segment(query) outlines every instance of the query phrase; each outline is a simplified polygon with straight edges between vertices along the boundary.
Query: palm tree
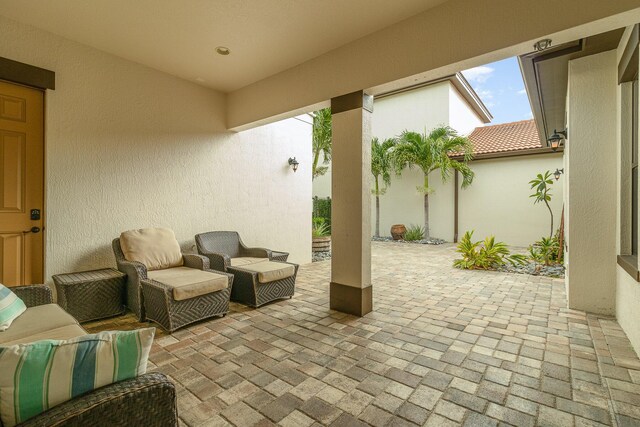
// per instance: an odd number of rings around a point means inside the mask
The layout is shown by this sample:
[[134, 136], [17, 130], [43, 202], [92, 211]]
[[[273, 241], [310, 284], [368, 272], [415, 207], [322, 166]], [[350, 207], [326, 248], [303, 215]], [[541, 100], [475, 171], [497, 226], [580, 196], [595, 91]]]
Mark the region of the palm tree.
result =
[[321, 153], [322, 155], [322, 164], [327, 165], [331, 159], [332, 124], [331, 119], [331, 108], [326, 108], [309, 115], [313, 118], [312, 133], [312, 150], [313, 154], [312, 173], [312, 179], [325, 174], [328, 170], [328, 166], [318, 166]]
[[[380, 203], [379, 196], [385, 194], [387, 187], [391, 184], [392, 156], [392, 149], [395, 144], [395, 139], [386, 139], [381, 144], [376, 136], [371, 140], [371, 170], [374, 177], [374, 185], [373, 193], [376, 198], [376, 215], [375, 236], [380, 237], [379, 227], [380, 223]], [[383, 188], [380, 187], [379, 182], [380, 176], [384, 184]]]
[[[396, 171], [398, 175], [404, 168], [416, 166], [420, 168], [424, 174], [424, 185], [416, 188], [424, 194], [424, 239], [430, 239], [429, 222], [429, 195], [433, 190], [429, 183], [429, 174], [439, 169], [442, 182], [446, 182], [450, 177], [452, 171], [459, 171], [463, 177], [462, 188], [469, 186], [472, 182], [474, 175], [467, 162], [472, 159], [472, 145], [466, 137], [458, 135], [455, 130], [447, 126], [443, 126], [434, 129], [429, 133], [422, 133], [405, 131], [400, 135], [398, 143], [394, 150], [394, 162]], [[463, 156], [462, 161], [455, 160], [450, 157], [454, 154], [459, 154]]]

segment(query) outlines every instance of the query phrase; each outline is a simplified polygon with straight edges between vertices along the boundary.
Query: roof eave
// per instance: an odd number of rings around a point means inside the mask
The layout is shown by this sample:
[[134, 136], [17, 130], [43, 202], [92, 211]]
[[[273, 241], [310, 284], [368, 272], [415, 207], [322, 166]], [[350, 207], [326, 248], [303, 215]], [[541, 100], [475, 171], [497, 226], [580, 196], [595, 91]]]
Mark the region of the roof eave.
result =
[[[538, 148], [534, 148], [519, 150], [514, 150], [497, 152], [483, 153], [475, 154], [471, 161], [485, 160], [512, 157], [516, 157], [533, 155], [552, 154], [562, 154], [565, 148], [560, 147], [555, 151], [549, 147], [540, 147]], [[454, 156], [450, 156], [451, 159], [456, 160], [464, 160], [464, 155], [456, 155]]]
[[472, 87], [461, 72], [457, 72], [456, 74], [450, 77], [450, 80], [454, 86], [463, 97], [485, 124], [490, 123], [493, 117], [489, 110]]

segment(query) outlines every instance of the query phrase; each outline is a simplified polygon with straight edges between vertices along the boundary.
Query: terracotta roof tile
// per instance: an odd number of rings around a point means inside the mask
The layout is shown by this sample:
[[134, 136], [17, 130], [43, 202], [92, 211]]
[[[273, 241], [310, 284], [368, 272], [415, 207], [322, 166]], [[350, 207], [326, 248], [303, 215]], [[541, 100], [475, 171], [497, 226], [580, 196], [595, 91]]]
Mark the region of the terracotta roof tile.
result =
[[540, 148], [542, 147], [534, 119], [501, 124], [492, 126], [478, 127], [468, 136], [474, 147], [474, 154], [480, 154], [504, 152], [516, 151]]

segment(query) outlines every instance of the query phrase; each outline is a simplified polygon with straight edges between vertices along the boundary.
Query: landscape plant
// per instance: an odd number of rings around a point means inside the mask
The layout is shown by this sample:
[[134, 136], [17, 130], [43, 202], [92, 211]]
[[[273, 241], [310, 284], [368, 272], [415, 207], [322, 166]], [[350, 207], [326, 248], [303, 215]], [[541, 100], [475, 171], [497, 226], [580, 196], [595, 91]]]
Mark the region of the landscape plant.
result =
[[314, 238], [325, 237], [330, 235], [330, 231], [329, 227], [326, 223], [324, 218], [320, 217], [314, 217], [312, 220], [312, 237]]
[[417, 241], [423, 239], [424, 231], [424, 227], [422, 227], [418, 225], [410, 225], [409, 228], [408, 226], [404, 235], [404, 240], [407, 241]]
[[458, 244], [456, 252], [460, 253], [463, 258], [454, 260], [453, 266], [462, 269], [472, 269], [493, 270], [508, 264], [516, 266], [526, 263], [526, 256], [519, 254], [511, 254], [507, 246], [504, 242], [496, 242], [494, 236], [487, 237], [482, 241], [473, 242], [472, 238], [474, 231], [467, 231]]
[[554, 219], [552, 210], [549, 203], [551, 200], [551, 187], [553, 184], [552, 175], [549, 170], [539, 174], [529, 182], [530, 186], [535, 192], [529, 196], [535, 199], [534, 203], [544, 202], [550, 214], [550, 229], [549, 238], [553, 237], [553, 225]]
[[317, 197], [319, 196], [314, 196], [313, 199], [312, 211], [312, 215], [314, 218], [319, 217], [324, 219], [325, 222], [330, 232], [331, 228], [331, 202], [332, 202], [330, 197], [322, 198]]
[[328, 164], [331, 159], [332, 129], [331, 112], [331, 108], [325, 108], [309, 114], [312, 118], [312, 152], [313, 156], [312, 163], [312, 180], [325, 174], [328, 169]]
[[[392, 151], [395, 144], [395, 139], [387, 139], [380, 143], [378, 138], [374, 137], [371, 142], [371, 171], [374, 177], [374, 187], [372, 191], [376, 199], [375, 237], [380, 237], [380, 196], [384, 194], [391, 183], [391, 172], [393, 168], [393, 163], [392, 159], [393, 151]], [[382, 179], [384, 186], [380, 186], [380, 179]]]
[[[453, 171], [458, 171], [462, 176], [462, 187], [466, 188], [472, 183], [474, 175], [468, 164], [473, 154], [471, 142], [465, 136], [459, 136], [455, 130], [447, 126], [443, 126], [424, 133], [405, 131], [401, 134], [393, 151], [393, 159], [395, 171], [399, 175], [403, 169], [417, 167], [421, 169], [424, 175], [423, 185], [416, 188], [424, 195], [424, 239], [430, 239], [429, 220], [429, 195], [434, 191], [429, 182], [429, 175], [433, 172], [439, 170], [442, 182], [447, 182]], [[454, 160], [453, 155], [460, 155], [463, 160]]]
[[560, 250], [560, 243], [558, 235], [559, 233], [549, 238], [543, 236], [540, 240], [529, 246], [529, 257], [533, 262], [547, 266], [555, 264], [562, 264], [563, 260], [563, 251]]

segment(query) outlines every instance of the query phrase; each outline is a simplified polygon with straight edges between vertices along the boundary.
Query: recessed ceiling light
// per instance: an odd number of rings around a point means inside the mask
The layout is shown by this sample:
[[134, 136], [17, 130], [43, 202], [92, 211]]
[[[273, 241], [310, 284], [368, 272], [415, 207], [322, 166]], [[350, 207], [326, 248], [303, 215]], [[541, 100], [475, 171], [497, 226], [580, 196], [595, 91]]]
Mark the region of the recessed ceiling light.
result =
[[215, 49], [218, 54], [225, 56], [230, 54], [230, 49], [226, 47], [222, 46], [219, 46]]

